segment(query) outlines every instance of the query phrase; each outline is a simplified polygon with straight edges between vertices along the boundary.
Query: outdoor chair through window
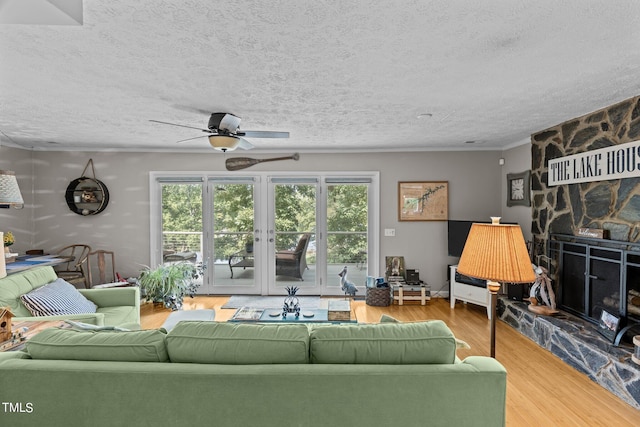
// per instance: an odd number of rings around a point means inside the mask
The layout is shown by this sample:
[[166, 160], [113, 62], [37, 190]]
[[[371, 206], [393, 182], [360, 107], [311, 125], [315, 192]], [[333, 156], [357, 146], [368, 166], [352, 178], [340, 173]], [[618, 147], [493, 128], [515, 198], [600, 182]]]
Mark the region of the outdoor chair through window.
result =
[[301, 236], [294, 250], [284, 250], [276, 252], [276, 275], [294, 277], [303, 280], [303, 272], [307, 269], [306, 254], [310, 238], [310, 234], [306, 233]]

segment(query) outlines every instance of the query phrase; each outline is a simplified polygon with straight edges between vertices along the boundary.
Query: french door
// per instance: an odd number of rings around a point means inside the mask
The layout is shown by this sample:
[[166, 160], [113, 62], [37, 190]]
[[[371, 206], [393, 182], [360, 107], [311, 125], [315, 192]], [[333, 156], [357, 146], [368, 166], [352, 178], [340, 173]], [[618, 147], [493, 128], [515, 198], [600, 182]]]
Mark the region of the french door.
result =
[[284, 295], [287, 287], [297, 287], [300, 295], [338, 295], [342, 294], [339, 273], [347, 266], [349, 279], [363, 290], [366, 275], [378, 276], [378, 173], [369, 173], [357, 176], [335, 173], [304, 175], [298, 173], [278, 174], [268, 173], [236, 176], [203, 173], [198, 175], [152, 172], [151, 177], [151, 264], [181, 260], [202, 263], [205, 272], [199, 294], [227, 294]]
[[258, 195], [260, 189], [256, 177], [210, 177], [208, 180], [205, 215], [207, 222], [205, 229], [210, 230], [206, 235], [207, 244], [205, 256], [208, 260], [208, 285], [203, 291], [212, 294], [261, 294], [263, 275], [259, 274], [262, 268], [264, 249], [262, 242], [261, 222], [258, 214], [260, 204]]
[[318, 295], [322, 293], [321, 284], [322, 274], [317, 268], [317, 236], [316, 231], [319, 227], [317, 214], [319, 201], [319, 191], [318, 178], [301, 176], [291, 177], [282, 177], [274, 176], [268, 178], [268, 207], [267, 211], [268, 229], [268, 272], [270, 279], [268, 283], [268, 294], [286, 294], [286, 288], [295, 287], [299, 288], [297, 295]]

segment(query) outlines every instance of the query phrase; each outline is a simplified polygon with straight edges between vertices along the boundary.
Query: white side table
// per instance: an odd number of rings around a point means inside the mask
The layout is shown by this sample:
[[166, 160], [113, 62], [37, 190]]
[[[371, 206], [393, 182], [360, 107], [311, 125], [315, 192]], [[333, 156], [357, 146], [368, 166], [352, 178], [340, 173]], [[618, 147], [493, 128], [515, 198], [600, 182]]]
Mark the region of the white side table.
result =
[[450, 305], [451, 309], [454, 309], [456, 300], [460, 300], [466, 303], [471, 303], [486, 307], [488, 318], [491, 320], [490, 293], [486, 287], [480, 287], [457, 282], [455, 281], [456, 275], [457, 265], [450, 266]]

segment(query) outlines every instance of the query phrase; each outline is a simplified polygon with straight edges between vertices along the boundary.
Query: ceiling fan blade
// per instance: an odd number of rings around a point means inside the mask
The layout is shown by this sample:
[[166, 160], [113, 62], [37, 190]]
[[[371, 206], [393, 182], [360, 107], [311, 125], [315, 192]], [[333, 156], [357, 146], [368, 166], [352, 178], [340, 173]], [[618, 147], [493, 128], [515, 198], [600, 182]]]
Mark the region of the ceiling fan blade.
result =
[[202, 138], [207, 137], [206, 135], [202, 135], [200, 136], [194, 137], [177, 141], [175, 142], [178, 143], [182, 143], [188, 141]]
[[169, 125], [174, 126], [182, 127], [187, 128], [194, 129], [209, 133], [211, 131], [209, 130], [196, 127], [178, 124], [166, 122], [155, 120], [148, 120], [151, 122]]
[[[227, 131], [231, 133], [236, 133], [239, 127], [241, 120], [241, 118], [229, 113], [213, 113], [211, 116], [212, 120], [218, 122], [217, 129], [223, 130]], [[210, 120], [210, 127], [212, 123]]]
[[249, 150], [255, 147], [248, 141], [242, 138], [238, 138], [239, 140], [238, 146], [237, 147], [242, 149], [245, 150]]
[[267, 131], [239, 131], [236, 135], [252, 138], [289, 138], [289, 132]]
[[172, 107], [186, 112], [193, 113], [202, 114], [200, 115], [208, 116], [211, 114], [211, 110], [206, 110], [195, 107], [179, 104], [173, 104]]

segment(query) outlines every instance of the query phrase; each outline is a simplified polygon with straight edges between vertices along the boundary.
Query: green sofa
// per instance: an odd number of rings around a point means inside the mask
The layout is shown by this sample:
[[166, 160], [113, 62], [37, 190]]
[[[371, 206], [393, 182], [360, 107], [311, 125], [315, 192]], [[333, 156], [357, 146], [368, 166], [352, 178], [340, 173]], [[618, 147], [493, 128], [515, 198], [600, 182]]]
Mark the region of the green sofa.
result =
[[34, 268], [6, 276], [0, 280], [0, 307], [9, 307], [14, 315], [14, 321], [35, 320], [50, 320], [67, 319], [102, 326], [117, 326], [132, 329], [140, 329], [140, 290], [136, 287], [130, 287], [99, 289], [78, 289], [80, 293], [97, 305], [96, 313], [59, 315], [53, 316], [42, 316], [34, 317], [20, 299], [21, 295], [25, 294], [56, 280], [57, 276], [52, 266]]
[[489, 357], [471, 356], [462, 361], [457, 358], [455, 337], [442, 321], [396, 324], [307, 326], [303, 324], [245, 324], [214, 322], [181, 322], [167, 334], [163, 329], [125, 332], [48, 329], [28, 340], [25, 352], [0, 353], [0, 400], [14, 405], [0, 412], [0, 425], [23, 426], [205, 426], [343, 426], [505, 426], [506, 371], [500, 363]]

